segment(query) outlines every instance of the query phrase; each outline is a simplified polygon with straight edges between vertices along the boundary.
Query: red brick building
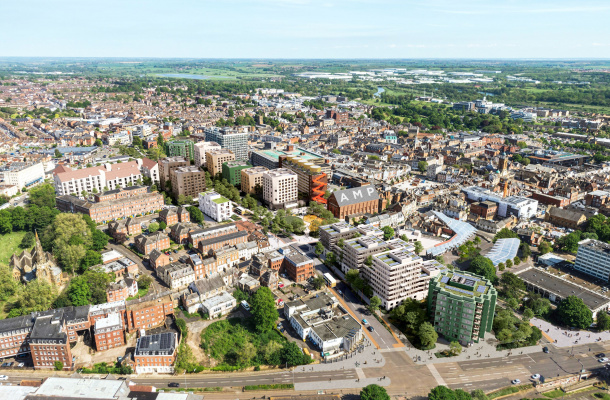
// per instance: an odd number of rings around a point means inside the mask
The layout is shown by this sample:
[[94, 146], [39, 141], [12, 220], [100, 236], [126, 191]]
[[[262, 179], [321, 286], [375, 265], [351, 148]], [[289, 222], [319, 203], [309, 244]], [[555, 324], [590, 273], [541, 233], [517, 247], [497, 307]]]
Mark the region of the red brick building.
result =
[[168, 315], [173, 315], [174, 311], [173, 301], [170, 295], [166, 295], [158, 298], [153, 298], [147, 297], [140, 299], [128, 301], [127, 306], [128, 310], [126, 314], [126, 327], [128, 332], [132, 332], [141, 329], [150, 329], [164, 324], [165, 320]]
[[142, 254], [147, 255], [156, 249], [160, 251], [170, 248], [170, 241], [169, 237], [165, 234], [159, 231], [155, 233], [148, 236], [140, 235], [135, 238], [134, 243], [137, 250]]
[[107, 317], [96, 320], [94, 327], [94, 336], [97, 351], [102, 351], [125, 345], [123, 326], [123, 314], [115, 313], [107, 316]]
[[336, 218], [343, 219], [349, 218], [350, 219], [361, 216], [367, 213], [374, 214], [379, 212], [379, 195], [376, 189], [371, 185], [367, 185], [360, 187], [336, 191], [329, 197], [327, 205], [328, 210], [331, 211]]
[[471, 204], [470, 209], [471, 214], [477, 215], [484, 219], [489, 220], [493, 219], [497, 212], [498, 207], [497, 203], [489, 201], [484, 201], [482, 202], [478, 202]]

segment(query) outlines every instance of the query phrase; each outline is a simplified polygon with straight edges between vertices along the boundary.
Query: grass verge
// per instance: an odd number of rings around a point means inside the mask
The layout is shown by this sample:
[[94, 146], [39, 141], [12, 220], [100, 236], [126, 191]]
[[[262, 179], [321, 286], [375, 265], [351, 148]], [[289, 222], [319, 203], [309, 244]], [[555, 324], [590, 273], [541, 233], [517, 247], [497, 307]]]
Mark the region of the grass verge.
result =
[[250, 385], [244, 386], [244, 391], [269, 390], [267, 389], [293, 389], [295, 385], [291, 384], [262, 384], [260, 385]]

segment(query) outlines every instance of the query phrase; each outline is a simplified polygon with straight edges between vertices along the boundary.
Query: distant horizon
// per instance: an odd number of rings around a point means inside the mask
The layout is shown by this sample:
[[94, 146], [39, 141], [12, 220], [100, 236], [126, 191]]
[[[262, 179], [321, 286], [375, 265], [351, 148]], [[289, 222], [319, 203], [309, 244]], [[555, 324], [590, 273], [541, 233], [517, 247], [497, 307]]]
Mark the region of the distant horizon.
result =
[[227, 0], [220, 1], [187, 0], [171, 3], [164, 1], [105, 0], [75, 1], [22, 0], [17, 2], [2, 2], [0, 12], [5, 16], [3, 30], [7, 38], [0, 49], [0, 57], [169, 59], [380, 60], [425, 59], [504, 60], [573, 60], [610, 59], [610, 4], [605, 0], [550, 0], [494, 2], [478, 0], [451, 1], [445, 0]]
[[138, 57], [116, 56], [0, 56], [0, 60], [11, 59], [48, 59], [52, 60], [73, 59], [82, 59], [101, 60], [105, 59], [118, 60], [184, 60], [207, 61], [333, 61], [337, 60], [356, 61], [423, 61], [427, 60], [458, 61], [557, 61], [610, 61], [610, 56], [598, 58], [592, 57], [570, 58], [533, 58], [529, 57], [493, 58], [468, 58], [446, 57], [389, 58], [360, 58], [356, 57], [334, 58], [305, 58], [273, 57], [209, 57], [205, 58], [201, 57], [162, 57], [146, 56]]

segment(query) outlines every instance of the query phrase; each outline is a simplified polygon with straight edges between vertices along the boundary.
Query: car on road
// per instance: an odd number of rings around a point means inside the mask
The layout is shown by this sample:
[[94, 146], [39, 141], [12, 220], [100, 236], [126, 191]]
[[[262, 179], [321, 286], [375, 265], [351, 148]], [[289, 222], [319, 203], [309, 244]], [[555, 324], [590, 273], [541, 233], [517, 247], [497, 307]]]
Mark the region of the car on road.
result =
[[14, 362], [9, 362], [8, 365], [8, 367], [12, 367], [14, 364]]
[[8, 380], [8, 376], [4, 375], [0, 375], [0, 380]]
[[2, 362], [1, 367], [8, 367], [8, 363], [6, 362], [4, 363], [3, 364]]
[[548, 347], [544, 346], [546, 347], [543, 347], [543, 352], [545, 353], [549, 353], [549, 351]]
[[170, 382], [168, 385], [168, 387], [176, 387], [176, 388], [180, 386], [180, 384], [176, 382]]
[[23, 368], [25, 364], [24, 363], [20, 363], [16, 366], [19, 368]]
[[531, 379], [536, 380], [540, 379], [541, 375], [540, 377], [540, 374], [535, 374], [531, 376]]
[[606, 357], [605, 353], [600, 353], [596, 355], [597, 358], [601, 358]]
[[369, 322], [365, 319], [362, 319], [362, 323], [365, 325], [369, 324], [367, 323]]
[[337, 292], [339, 295], [343, 295], [342, 291], [338, 289]]
[[374, 330], [374, 327], [372, 326], [368, 326], [367, 329], [371, 332], [375, 331]]
[[599, 357], [598, 362], [602, 363], [606, 363], [606, 362], [610, 361], [610, 359], [605, 357], [601, 358], [600, 359]]
[[518, 379], [515, 379], [510, 382], [513, 384], [518, 384], [522, 382]]

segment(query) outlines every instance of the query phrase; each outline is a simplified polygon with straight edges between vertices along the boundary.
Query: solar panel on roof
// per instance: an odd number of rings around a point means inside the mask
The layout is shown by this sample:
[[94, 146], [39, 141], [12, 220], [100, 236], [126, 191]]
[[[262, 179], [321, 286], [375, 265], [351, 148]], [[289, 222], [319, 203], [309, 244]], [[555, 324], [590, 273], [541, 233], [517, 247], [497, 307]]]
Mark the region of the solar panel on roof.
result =
[[149, 344], [149, 337], [145, 337], [147, 336], [143, 337], [142, 337], [140, 341], [141, 343], [141, 348], [148, 348]]
[[484, 293], [486, 288], [487, 287], [482, 285], [478, 287], [477, 288], [477, 292], [482, 293]]
[[445, 276], [441, 278], [441, 283], [447, 283], [449, 281], [449, 277], [447, 276]]

